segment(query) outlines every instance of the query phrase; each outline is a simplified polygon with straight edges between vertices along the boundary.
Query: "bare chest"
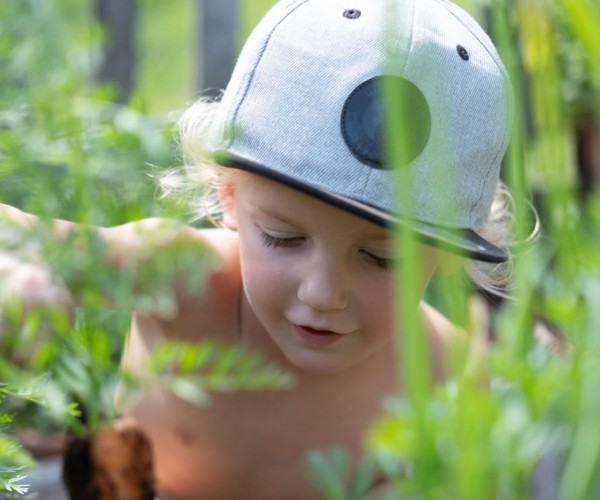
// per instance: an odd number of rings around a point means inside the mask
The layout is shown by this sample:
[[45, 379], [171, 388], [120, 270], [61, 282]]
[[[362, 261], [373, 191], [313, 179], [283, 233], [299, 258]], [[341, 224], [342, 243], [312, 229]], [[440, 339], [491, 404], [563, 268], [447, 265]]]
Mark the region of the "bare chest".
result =
[[315, 450], [325, 451], [341, 446], [355, 456], [360, 454], [366, 431], [381, 410], [380, 402], [373, 392], [366, 398], [359, 397], [345, 399], [338, 396], [326, 399], [322, 393], [315, 399], [290, 391], [215, 395], [206, 407], [193, 406], [167, 393], [156, 391], [149, 392], [131, 412], [148, 431], [154, 444], [157, 472], [162, 500], [215, 498], [224, 499], [318, 499], [318, 494], [307, 477], [307, 454]]
[[[316, 500], [320, 497], [307, 476], [307, 455], [314, 450], [326, 451], [340, 446], [355, 456], [361, 454], [366, 433], [381, 411], [384, 400], [394, 389], [393, 357], [385, 355], [373, 365], [376, 369], [358, 376], [345, 374], [338, 378], [317, 377], [311, 380], [302, 379], [292, 389], [279, 391], [258, 391], [213, 394], [207, 405], [201, 407], [190, 404], [165, 391], [149, 389], [135, 406], [123, 410], [136, 418], [149, 435], [153, 445], [160, 500], [199, 500], [205, 499], [234, 500]], [[160, 338], [175, 337], [158, 324], [139, 320], [131, 330], [123, 365], [134, 370], [143, 363]], [[176, 326], [179, 338], [194, 337], [193, 332], [185, 334], [187, 326], [180, 321]], [[233, 320], [224, 330], [232, 330], [235, 324]]]

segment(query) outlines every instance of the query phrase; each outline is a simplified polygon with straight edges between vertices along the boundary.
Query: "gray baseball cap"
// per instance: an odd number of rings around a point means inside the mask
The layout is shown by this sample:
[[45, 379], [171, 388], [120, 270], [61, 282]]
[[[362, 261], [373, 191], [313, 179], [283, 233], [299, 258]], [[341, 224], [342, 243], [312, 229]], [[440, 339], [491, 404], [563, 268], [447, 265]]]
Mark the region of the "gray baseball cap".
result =
[[[266, 14], [245, 43], [210, 130], [209, 148], [220, 165], [243, 169], [283, 183], [378, 224], [388, 226], [400, 223], [408, 226], [426, 242], [482, 261], [497, 262], [507, 261], [507, 254], [474, 232], [486, 222], [499, 180], [501, 162], [509, 139], [510, 83], [503, 65], [489, 37], [465, 11], [445, 0], [281, 0]], [[386, 127], [396, 119], [400, 127]], [[394, 150], [394, 142], [402, 144]]]

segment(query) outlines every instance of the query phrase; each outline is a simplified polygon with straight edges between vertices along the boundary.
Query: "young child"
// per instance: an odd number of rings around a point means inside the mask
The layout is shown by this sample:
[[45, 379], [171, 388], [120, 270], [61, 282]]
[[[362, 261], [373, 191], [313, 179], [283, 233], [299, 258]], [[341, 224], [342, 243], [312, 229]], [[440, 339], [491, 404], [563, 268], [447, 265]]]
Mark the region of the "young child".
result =
[[[508, 77], [490, 39], [468, 14], [446, 0], [374, 0], [354, 3], [340, 0], [283, 0], [272, 8], [248, 39], [220, 102], [199, 101], [181, 118], [181, 139], [187, 162], [186, 170], [166, 174], [162, 182], [168, 195], [194, 196], [202, 216], [218, 221], [219, 229], [183, 229], [177, 238], [208, 250], [215, 258], [204, 295], [188, 295], [179, 290], [176, 314], [167, 317], [151, 312], [135, 312], [123, 359], [124, 368], [140, 374], [146, 358], [164, 338], [198, 342], [209, 338], [259, 351], [296, 377], [291, 390], [215, 394], [207, 407], [196, 407], [160, 389], [149, 389], [135, 405], [122, 411], [136, 418], [152, 439], [160, 499], [316, 499], [319, 495], [307, 478], [305, 460], [308, 451], [342, 446], [356, 456], [362, 453], [366, 431], [381, 412], [385, 398], [402, 390], [393, 344], [398, 322], [392, 269], [401, 257], [392, 245], [391, 227], [400, 222], [420, 237], [421, 275], [411, 306], [418, 308], [438, 376], [445, 342], [455, 329], [444, 317], [420, 300], [433, 275], [453, 253], [463, 257], [476, 284], [490, 290], [503, 284], [507, 267], [508, 218], [499, 182], [500, 165], [507, 145], [510, 95]], [[139, 231], [157, 226], [157, 221], [144, 221], [119, 227], [98, 230], [118, 259], [139, 242]], [[385, 145], [387, 112], [402, 123], [403, 146], [397, 154]], [[401, 96], [401, 110], [393, 107], [382, 87]], [[69, 233], [71, 225], [57, 221], [57, 234]], [[201, 186], [208, 186], [208, 195], [197, 197]], [[398, 188], [397, 173], [407, 184]]]

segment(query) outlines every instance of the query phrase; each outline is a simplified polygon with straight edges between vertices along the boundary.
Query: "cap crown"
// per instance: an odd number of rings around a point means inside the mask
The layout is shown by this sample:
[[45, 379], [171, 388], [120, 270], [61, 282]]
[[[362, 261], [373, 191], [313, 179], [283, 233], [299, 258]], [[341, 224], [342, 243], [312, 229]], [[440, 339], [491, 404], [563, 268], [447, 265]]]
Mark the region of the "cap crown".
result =
[[[348, 13], [348, 0], [288, 0], [277, 3], [253, 31], [240, 56], [212, 129], [211, 146], [262, 166], [292, 181], [373, 207], [386, 213], [432, 225], [474, 229], [485, 223], [496, 190], [501, 162], [508, 142], [509, 87], [508, 78], [496, 50], [487, 35], [469, 15], [455, 5], [445, 0], [371, 0], [357, 3], [357, 9]], [[344, 111], [349, 98], [367, 81], [388, 75], [410, 81], [423, 96], [428, 108], [430, 130], [425, 142], [409, 164], [400, 166], [408, 176], [410, 199], [398, 195], [393, 166], [385, 161], [379, 167], [352, 148], [353, 138], [344, 132]], [[410, 129], [414, 116], [399, 116], [404, 126]]]

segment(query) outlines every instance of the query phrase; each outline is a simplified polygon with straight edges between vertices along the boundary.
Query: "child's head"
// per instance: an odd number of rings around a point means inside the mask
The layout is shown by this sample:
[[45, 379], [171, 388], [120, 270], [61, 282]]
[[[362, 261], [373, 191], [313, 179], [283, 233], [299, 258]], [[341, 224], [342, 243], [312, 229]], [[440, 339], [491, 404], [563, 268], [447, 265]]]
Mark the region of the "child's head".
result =
[[[409, 226], [423, 241], [479, 261], [497, 263], [508, 260], [506, 251], [499, 246], [506, 242], [506, 210], [491, 206], [498, 194], [500, 164], [508, 142], [509, 81], [496, 50], [483, 30], [462, 9], [444, 0], [376, 0], [356, 6], [337, 0], [288, 0], [277, 3], [263, 19], [245, 45], [220, 104], [199, 103], [189, 110], [182, 122], [184, 146], [195, 165], [210, 159], [223, 166], [241, 169], [281, 183], [386, 228], [398, 222]], [[493, 284], [490, 275], [476, 276], [482, 285]]]

